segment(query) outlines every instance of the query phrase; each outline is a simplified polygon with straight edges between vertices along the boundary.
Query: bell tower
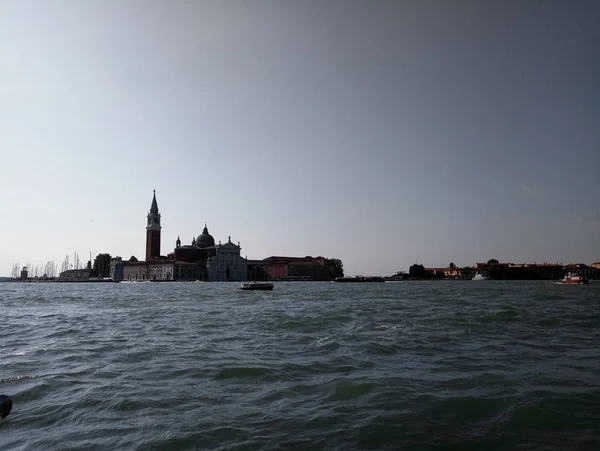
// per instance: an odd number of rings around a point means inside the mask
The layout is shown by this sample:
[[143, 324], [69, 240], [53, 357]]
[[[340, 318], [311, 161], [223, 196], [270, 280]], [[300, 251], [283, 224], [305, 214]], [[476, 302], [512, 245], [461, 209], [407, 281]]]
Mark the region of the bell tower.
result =
[[161, 217], [158, 208], [154, 189], [153, 194], [153, 198], [150, 210], [147, 216], [147, 224], [146, 228], [147, 232], [146, 239], [146, 262], [159, 257], [160, 257], [161, 235], [161, 226], [160, 221]]

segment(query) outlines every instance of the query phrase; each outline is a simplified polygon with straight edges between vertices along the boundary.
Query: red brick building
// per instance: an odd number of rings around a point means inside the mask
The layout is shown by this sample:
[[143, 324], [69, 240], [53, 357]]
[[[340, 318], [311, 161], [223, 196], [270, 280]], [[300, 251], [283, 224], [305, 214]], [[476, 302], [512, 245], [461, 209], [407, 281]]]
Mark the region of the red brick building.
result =
[[262, 260], [262, 265], [266, 271], [270, 279], [276, 280], [295, 279], [318, 280], [331, 280], [331, 268], [326, 265], [326, 259], [323, 257], [310, 257], [312, 256], [300, 257], [272, 256]]
[[155, 193], [155, 190], [153, 193], [153, 198], [150, 210], [147, 216], [146, 239], [146, 261], [150, 261], [154, 259], [160, 258], [161, 242], [161, 226], [160, 222], [161, 216], [157, 204]]

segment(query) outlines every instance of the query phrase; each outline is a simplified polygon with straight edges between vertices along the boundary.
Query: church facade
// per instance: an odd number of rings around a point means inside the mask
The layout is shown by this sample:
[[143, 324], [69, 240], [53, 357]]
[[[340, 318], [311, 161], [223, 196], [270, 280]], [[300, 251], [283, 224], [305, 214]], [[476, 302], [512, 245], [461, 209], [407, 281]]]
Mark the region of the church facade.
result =
[[111, 259], [110, 276], [117, 281], [225, 281], [247, 281], [247, 260], [241, 256], [241, 248], [240, 243], [234, 244], [229, 236], [228, 242], [224, 244], [216, 244], [206, 225], [201, 234], [194, 238], [190, 245], [181, 245], [181, 240], [177, 238], [174, 250], [166, 256], [161, 256], [161, 217], [154, 192], [150, 210], [147, 216], [146, 235], [146, 253], [144, 261], [139, 261], [133, 257], [128, 261], [124, 261], [121, 257]]

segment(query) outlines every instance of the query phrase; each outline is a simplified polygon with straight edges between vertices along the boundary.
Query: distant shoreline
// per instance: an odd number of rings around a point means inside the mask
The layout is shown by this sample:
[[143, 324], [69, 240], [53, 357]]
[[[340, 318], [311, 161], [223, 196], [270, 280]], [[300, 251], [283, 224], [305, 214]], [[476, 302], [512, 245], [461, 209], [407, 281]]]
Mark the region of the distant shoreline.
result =
[[16, 279], [9, 279], [5, 280], [0, 280], [1, 281], [13, 283], [26, 283], [24, 284], [31, 283], [119, 283], [112, 280], [64, 280], [52, 279], [42, 280], [30, 279], [24, 280]]
[[[87, 283], [111, 283], [109, 284], [120, 283], [130, 284], [137, 283], [240, 283], [240, 281], [217, 281], [213, 282], [198, 280], [143, 280], [131, 281], [127, 280], [123, 281], [103, 280], [26, 280], [0, 279], [0, 282], [26, 284], [35, 283], [33, 284], [47, 283], [52, 284], [57, 283], [61, 284], [70, 283], [74, 284]], [[384, 280], [347, 281], [343, 284], [368, 284], [386, 282], [398, 283], [399, 282], [462, 282], [471, 282], [471, 279], [431, 278], [390, 279], [386, 278], [381, 278]], [[556, 282], [561, 279], [491, 279], [487, 282]], [[316, 282], [341, 284], [333, 280], [329, 281], [305, 280], [274, 280], [275, 283], [294, 283], [304, 282], [311, 283]], [[593, 281], [599, 279], [589, 279]]]

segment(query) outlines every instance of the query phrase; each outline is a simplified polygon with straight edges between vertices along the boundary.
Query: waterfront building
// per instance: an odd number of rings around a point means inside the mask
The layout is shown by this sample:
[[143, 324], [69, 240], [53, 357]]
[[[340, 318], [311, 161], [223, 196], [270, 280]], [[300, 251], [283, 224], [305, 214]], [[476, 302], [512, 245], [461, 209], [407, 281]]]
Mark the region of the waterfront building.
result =
[[121, 257], [115, 257], [111, 259], [109, 272], [109, 276], [112, 280], [119, 281], [124, 279], [124, 265]]
[[214, 253], [207, 259], [206, 266], [208, 280], [221, 281], [226, 281], [230, 280], [243, 281], [247, 280], [247, 260], [240, 255], [241, 249], [239, 241], [237, 245], [231, 242], [231, 237], [229, 237], [228, 242], [223, 245], [219, 242], [218, 246], [214, 246]]
[[27, 280], [28, 278], [28, 270], [26, 266], [24, 266], [21, 271], [20, 274], [20, 280]]
[[60, 273], [58, 280], [63, 281], [72, 281], [76, 282], [82, 281], [86, 281], [90, 279], [90, 269], [72, 269], [70, 270], [66, 270]]
[[576, 264], [570, 264], [565, 267], [565, 271], [571, 274], [585, 277], [589, 279], [596, 279], [600, 278], [600, 270], [593, 266], [589, 266], [582, 263], [578, 263]]
[[308, 256], [304, 257], [294, 257], [272, 256], [262, 260], [262, 265], [266, 271], [270, 279], [277, 280], [295, 279], [318, 280], [323, 281], [332, 279], [332, 271], [330, 267], [326, 265], [326, 260], [323, 256], [315, 257]]
[[461, 268], [455, 267], [425, 267], [416, 264], [411, 266], [409, 273], [410, 278], [417, 279], [441, 278], [452, 279], [471, 279], [477, 274], [497, 280], [561, 280], [567, 272], [593, 279], [600, 279], [600, 262], [594, 263], [588, 266], [582, 263], [564, 265], [560, 263], [500, 263], [495, 260], [491, 260], [486, 263], [475, 263], [473, 267], [465, 267]]
[[[175, 249], [167, 257], [171, 260], [179, 262], [194, 263], [198, 263], [198, 280], [211, 281], [247, 281], [247, 260], [241, 256], [241, 247], [239, 242], [235, 244], [231, 242], [231, 236], [228, 237], [228, 242], [224, 244], [220, 242], [216, 244], [213, 236], [209, 232], [206, 223], [201, 234], [192, 239], [191, 245], [181, 245], [180, 237], [177, 239]], [[192, 271], [188, 266], [187, 270]]]
[[528, 265], [531, 271], [539, 276], [540, 279], [549, 280], [556, 280], [561, 279], [564, 275], [564, 268], [562, 264], [556, 263], [545, 263], [539, 264], [535, 263], [532, 265]]
[[447, 268], [439, 267], [426, 267], [425, 269], [424, 267], [425, 273], [427, 278], [443, 278], [446, 276], [446, 272], [450, 269]]
[[161, 216], [158, 209], [155, 192], [154, 190], [153, 194], [153, 198], [150, 210], [147, 216], [146, 237], [146, 261], [150, 261], [157, 258], [160, 258], [161, 238], [161, 226], [160, 222]]
[[146, 235], [146, 259], [142, 261], [132, 258], [128, 261], [123, 261], [121, 257], [111, 259], [110, 275], [113, 280], [138, 281], [170, 281], [183, 280], [222, 281], [247, 281], [247, 260], [241, 257], [241, 243], [233, 244], [230, 236], [227, 243], [215, 245], [215, 240], [209, 232], [206, 223], [201, 234], [193, 238], [190, 245], [181, 245], [181, 239], [177, 238], [174, 250], [166, 256], [161, 255], [161, 216], [154, 191], [150, 209], [147, 216]]

